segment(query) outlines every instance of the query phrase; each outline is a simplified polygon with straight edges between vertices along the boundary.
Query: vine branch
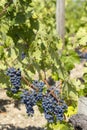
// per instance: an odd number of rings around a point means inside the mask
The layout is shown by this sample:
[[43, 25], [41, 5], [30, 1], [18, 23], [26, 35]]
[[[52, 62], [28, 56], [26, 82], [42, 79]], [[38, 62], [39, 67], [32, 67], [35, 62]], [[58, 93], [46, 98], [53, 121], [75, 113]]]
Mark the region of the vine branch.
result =
[[[50, 90], [49, 94], [52, 95], [59, 103], [59, 101], [54, 92], [54, 90]], [[50, 85], [48, 84], [46, 80], [44, 80], [44, 83], [48, 86], [46, 87], [50, 88]]]
[[37, 88], [33, 85], [23, 76], [22, 75], [22, 79], [25, 81], [28, 86], [37, 91], [40, 89]]

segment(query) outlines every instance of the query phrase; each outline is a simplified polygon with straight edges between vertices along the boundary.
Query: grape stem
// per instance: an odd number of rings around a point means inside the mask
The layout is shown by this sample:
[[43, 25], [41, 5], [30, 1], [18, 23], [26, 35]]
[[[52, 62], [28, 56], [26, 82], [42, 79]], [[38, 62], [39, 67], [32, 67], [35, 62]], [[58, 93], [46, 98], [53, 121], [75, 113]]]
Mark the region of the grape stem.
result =
[[33, 85], [31, 84], [30, 83], [23, 75], [22, 78], [26, 83], [27, 85], [38, 92], [40, 90]]
[[[50, 90], [49, 94], [52, 95], [59, 103], [59, 101], [55, 94], [54, 95], [54, 90]], [[50, 86], [45, 79], [44, 82], [47, 86], [49, 89], [50, 87]]]
[[44, 78], [46, 81], [46, 71], [44, 69]]

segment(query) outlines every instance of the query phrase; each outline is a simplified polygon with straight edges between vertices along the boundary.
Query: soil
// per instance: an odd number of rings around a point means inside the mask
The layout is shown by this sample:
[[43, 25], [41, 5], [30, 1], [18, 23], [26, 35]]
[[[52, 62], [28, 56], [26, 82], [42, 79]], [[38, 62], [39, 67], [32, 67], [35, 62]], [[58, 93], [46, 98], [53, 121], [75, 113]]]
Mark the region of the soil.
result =
[[45, 130], [44, 126], [45, 126], [47, 122], [46, 121], [43, 114], [40, 113], [37, 107], [33, 108], [35, 109], [35, 113], [33, 117], [31, 117], [27, 116], [26, 110], [24, 105], [16, 102], [12, 99], [7, 96], [6, 94], [6, 90], [2, 89], [0, 89], [0, 130]]

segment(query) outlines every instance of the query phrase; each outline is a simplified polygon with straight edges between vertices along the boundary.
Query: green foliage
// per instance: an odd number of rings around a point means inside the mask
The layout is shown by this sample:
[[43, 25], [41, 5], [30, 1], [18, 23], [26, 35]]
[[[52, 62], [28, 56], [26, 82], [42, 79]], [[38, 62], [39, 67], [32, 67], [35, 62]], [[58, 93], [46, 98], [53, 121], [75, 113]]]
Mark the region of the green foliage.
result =
[[[67, 48], [71, 48], [69, 49], [73, 48], [73, 50], [75, 49], [79, 49], [81, 53], [82, 51], [83, 55], [85, 53], [87, 53], [87, 27], [86, 23], [87, 19], [86, 17], [87, 5], [87, 1], [83, 0], [67, 0], [66, 3], [66, 21], [67, 19], [66, 26], [66, 31], [67, 29], [66, 36], [66, 41], [67, 45], [66, 43]], [[81, 76], [81, 78], [85, 81], [83, 82], [82, 82], [78, 80], [74, 79], [76, 80], [73, 80], [74, 85], [75, 84], [77, 92], [78, 92], [78, 96], [87, 95], [86, 91], [87, 87], [86, 81], [87, 83], [85, 76], [86, 76], [87, 68], [86, 70], [87, 66], [86, 65], [87, 63], [85, 63], [83, 72], [84, 73], [82, 78]], [[83, 10], [82, 8], [83, 6]]]
[[49, 124], [51, 125], [47, 124], [47, 130], [74, 130], [68, 123], [64, 122], [60, 123], [62, 122], [58, 122], [57, 124]]
[[67, 0], [66, 3], [66, 25], [67, 33], [69, 33], [71, 35], [78, 31], [78, 30], [80, 27], [84, 27], [86, 24], [87, 18], [86, 17], [87, 5], [87, 1], [83, 0]]
[[[56, 5], [56, 0], [16, 0], [11, 1], [5, 0], [1, 0], [0, 3], [0, 86], [6, 88], [11, 88], [11, 85], [8, 78], [5, 74], [6, 70], [9, 66], [18, 68], [20, 67], [22, 74], [25, 78], [31, 82], [35, 77], [36, 77], [40, 79], [47, 77], [46, 78], [51, 75], [56, 80], [62, 80], [62, 94], [63, 98], [65, 98], [67, 103], [69, 104], [69, 108], [70, 108], [66, 114], [66, 116], [70, 117], [70, 116], [76, 112], [76, 104], [80, 96], [85, 95], [87, 96], [87, 62], [85, 65], [84, 70], [84, 74], [82, 78], [84, 79], [84, 85], [80, 80], [74, 79], [70, 79], [70, 73], [73, 68], [74, 68], [76, 63], [80, 63], [80, 59], [76, 52], [75, 53], [75, 48], [79, 48], [83, 50], [86, 48], [87, 42], [87, 26], [86, 24], [87, 20], [86, 16], [87, 8], [87, 1], [77, 0], [67, 0], [66, 3], [66, 26], [65, 47], [61, 54], [62, 45], [62, 41], [58, 38], [56, 31], [55, 17]], [[58, 122], [57, 126], [53, 126], [52, 130], [53, 129], [68, 130], [72, 129], [68, 124], [63, 122], [62, 124]], [[10, 91], [7, 91], [7, 95], [11, 97], [19, 99], [20, 95], [19, 91], [17, 95], [13, 95]], [[24, 81], [22, 81], [22, 88], [28, 88], [27, 83], [26, 85]], [[25, 52], [26, 56], [22, 61], [21, 56], [22, 52]], [[75, 106], [74, 107], [73, 102], [75, 102]]]

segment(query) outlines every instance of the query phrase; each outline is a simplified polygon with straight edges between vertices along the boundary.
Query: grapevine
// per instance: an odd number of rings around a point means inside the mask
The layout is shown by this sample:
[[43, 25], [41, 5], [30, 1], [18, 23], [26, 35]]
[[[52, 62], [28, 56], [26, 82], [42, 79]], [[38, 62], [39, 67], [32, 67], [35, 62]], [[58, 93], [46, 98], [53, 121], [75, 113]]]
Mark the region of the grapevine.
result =
[[[51, 123], [56, 122], [60, 120], [61, 122], [64, 118], [64, 113], [67, 108], [67, 106], [64, 101], [60, 98], [60, 93], [56, 86], [55, 85], [51, 86], [49, 84], [46, 79], [42, 81], [36, 80], [33, 81], [31, 85], [29, 81], [27, 81], [25, 77], [21, 75], [21, 71], [20, 69], [16, 69], [12, 67], [8, 69], [6, 74], [10, 77], [10, 81], [13, 87], [11, 89], [12, 93], [14, 94], [18, 92], [19, 90], [23, 93], [20, 95], [21, 103], [25, 104], [27, 114], [29, 115], [27, 116], [33, 116], [34, 114], [34, 106], [37, 105], [38, 107], [38, 102], [40, 103], [45, 116], [45, 117], [49, 123]], [[22, 79], [32, 88], [29, 90], [23, 89], [21, 86], [21, 81]], [[44, 92], [45, 87], [46, 87], [46, 91]]]
[[[60, 54], [62, 45], [61, 41], [56, 33], [55, 16], [56, 0], [43, 1], [37, 0], [1, 0], [0, 5], [0, 64], [0, 73], [1, 79], [0, 86], [7, 88], [7, 95], [13, 98], [18, 99], [25, 105], [28, 116], [34, 116], [34, 106], [38, 106], [43, 113], [48, 123], [52, 123], [64, 120], [67, 116], [66, 120], [75, 112], [69, 109], [70, 108], [76, 109], [78, 97], [83, 95], [87, 95], [87, 71], [85, 68], [84, 77], [84, 83], [79, 82], [80, 78], [77, 80], [72, 80], [70, 77], [71, 70], [74, 68], [76, 63], [80, 63], [80, 58], [87, 59], [87, 54], [81, 49], [77, 53], [78, 47], [86, 46], [87, 40], [86, 35], [87, 37], [87, 28], [85, 23], [86, 21], [86, 11], [82, 10], [81, 6], [77, 6], [78, 1], [66, 1], [66, 17], [67, 21], [66, 26], [65, 47], [60, 56]], [[52, 75], [55, 80], [59, 80], [59, 83], [56, 87], [56, 83], [49, 78], [48, 75]], [[86, 2], [79, 2], [86, 10]], [[64, 113], [67, 109], [67, 105], [62, 97], [62, 94], [65, 99], [68, 105], [68, 112]], [[37, 73], [39, 80], [35, 80], [35, 78], [31, 78]], [[44, 78], [40, 77], [43, 72]], [[74, 12], [70, 9], [74, 9], [76, 13], [72, 13]], [[6, 75], [3, 73], [7, 69]], [[61, 125], [63, 123], [64, 125], [65, 121], [59, 124]], [[81, 22], [77, 21], [81, 18]], [[75, 10], [80, 10], [79, 13]], [[71, 16], [69, 13], [71, 10]], [[83, 67], [87, 68], [87, 65]], [[77, 49], [75, 53], [75, 48]], [[51, 80], [51, 83], [48, 81]], [[76, 4], [76, 8], [74, 7]], [[80, 12], [82, 12], [82, 16]], [[62, 129], [66, 129], [65, 127]], [[9, 67], [8, 62], [10, 65]], [[74, 19], [77, 18], [79, 19]], [[10, 85], [9, 83], [10, 80]]]

